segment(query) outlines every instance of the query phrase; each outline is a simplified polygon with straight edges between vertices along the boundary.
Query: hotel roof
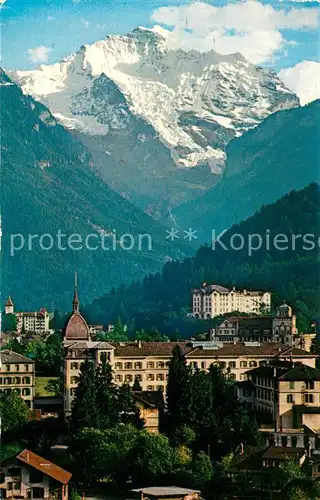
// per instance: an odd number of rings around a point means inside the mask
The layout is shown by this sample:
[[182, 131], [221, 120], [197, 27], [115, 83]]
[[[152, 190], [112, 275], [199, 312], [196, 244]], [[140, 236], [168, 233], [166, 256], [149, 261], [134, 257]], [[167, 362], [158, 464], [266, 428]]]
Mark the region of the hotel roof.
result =
[[283, 375], [280, 378], [281, 381], [320, 381], [320, 370], [303, 364], [299, 364], [288, 371]]
[[157, 356], [164, 356], [166, 357], [171, 356], [173, 348], [177, 345], [179, 345], [183, 353], [187, 354], [195, 348], [185, 342], [177, 343], [179, 342], [124, 342], [122, 343], [110, 343], [115, 349], [114, 353], [116, 357], [123, 357], [130, 356], [134, 357]]

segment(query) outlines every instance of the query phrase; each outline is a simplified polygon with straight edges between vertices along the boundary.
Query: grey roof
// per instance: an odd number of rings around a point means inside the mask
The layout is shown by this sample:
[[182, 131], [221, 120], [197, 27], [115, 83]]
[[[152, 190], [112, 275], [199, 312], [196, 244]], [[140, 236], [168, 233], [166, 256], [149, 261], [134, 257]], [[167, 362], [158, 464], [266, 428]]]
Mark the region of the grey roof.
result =
[[134, 489], [131, 490], [132, 492], [141, 493], [152, 496], [159, 497], [164, 497], [169, 496], [167, 497], [178, 496], [185, 496], [191, 494], [200, 494], [200, 491], [191, 489], [172, 486], [164, 486], [159, 487], [153, 486], [155, 487], [149, 487]]
[[100, 341], [76, 340], [70, 341], [72, 340], [66, 340], [65, 339], [64, 344], [65, 347], [81, 349], [101, 349], [99, 350], [105, 349], [114, 350], [114, 347], [110, 344], [106, 342]]
[[320, 381], [320, 370], [303, 364], [299, 364], [288, 371], [280, 377], [280, 381]]
[[12, 351], [8, 349], [7, 349], [0, 351], [0, 356], [2, 364], [21, 363], [34, 363], [34, 361], [18, 353]]

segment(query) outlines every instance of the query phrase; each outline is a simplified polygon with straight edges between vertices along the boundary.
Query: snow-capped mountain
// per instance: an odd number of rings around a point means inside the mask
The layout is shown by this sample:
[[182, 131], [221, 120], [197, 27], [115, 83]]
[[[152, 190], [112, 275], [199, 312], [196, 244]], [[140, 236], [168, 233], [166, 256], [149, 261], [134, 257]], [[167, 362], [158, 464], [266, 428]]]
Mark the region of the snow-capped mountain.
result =
[[[255, 126], [270, 114], [281, 109], [291, 108], [300, 104], [297, 96], [288, 89], [274, 72], [256, 67], [250, 63], [240, 54], [222, 55], [212, 51], [205, 53], [194, 51], [171, 50], [167, 41], [167, 31], [159, 26], [152, 29], [138, 28], [126, 36], [113, 35], [90, 45], [82, 46], [78, 52], [58, 63], [51, 65], [42, 65], [37, 70], [11, 72], [11, 76], [22, 86], [23, 91], [45, 104], [63, 125], [80, 133], [91, 150], [99, 151], [99, 165], [111, 158], [118, 164], [125, 159], [115, 161], [118, 153], [112, 147], [115, 141], [109, 141], [113, 134], [123, 137], [119, 149], [126, 149], [126, 136], [136, 134], [135, 147], [141, 150], [134, 161], [140, 163], [139, 169], [154, 177], [168, 177], [168, 169], [175, 176], [187, 167], [205, 166], [212, 179], [206, 175], [202, 185], [192, 177], [192, 186], [187, 185], [192, 197], [216, 182], [214, 178], [222, 172], [225, 162], [225, 147], [232, 138]], [[118, 178], [114, 187], [128, 196], [128, 191]], [[182, 202], [178, 195], [173, 204]], [[184, 178], [175, 181], [185, 183], [188, 179]], [[171, 191], [167, 184], [164, 191]], [[105, 179], [111, 181], [106, 172]], [[148, 127], [149, 133], [142, 129]], [[138, 167], [131, 165], [131, 170]]]
[[[297, 97], [285, 87], [275, 73], [258, 68], [246, 61], [241, 54], [221, 55], [213, 51], [201, 54], [195, 51], [169, 50], [166, 41], [166, 31], [158, 26], [150, 30], [138, 28], [127, 36], [109, 36], [104, 40], [81, 47], [80, 51], [61, 62], [50, 66], [43, 65], [36, 71], [19, 71], [14, 75], [25, 92], [44, 102], [65, 126], [91, 134], [106, 135], [110, 128], [125, 128], [128, 117], [126, 100], [132, 112], [152, 124], [161, 139], [170, 149], [174, 159], [178, 164], [189, 167], [201, 162], [208, 162], [214, 171], [224, 160], [223, 147], [230, 137], [256, 125], [269, 114], [283, 108], [293, 107], [299, 103]], [[105, 74], [118, 86], [124, 96], [120, 102], [113, 99], [113, 92], [100, 94], [94, 84], [101, 74]]]

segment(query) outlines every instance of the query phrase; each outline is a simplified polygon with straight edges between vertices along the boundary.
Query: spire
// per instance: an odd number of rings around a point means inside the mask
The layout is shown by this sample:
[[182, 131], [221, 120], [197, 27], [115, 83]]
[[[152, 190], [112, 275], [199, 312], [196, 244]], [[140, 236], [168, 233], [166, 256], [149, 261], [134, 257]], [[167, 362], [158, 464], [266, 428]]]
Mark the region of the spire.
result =
[[79, 313], [79, 302], [77, 286], [77, 274], [75, 271], [75, 277], [74, 290], [73, 307], [73, 313]]
[[10, 294], [6, 302], [6, 306], [13, 306], [13, 304]]

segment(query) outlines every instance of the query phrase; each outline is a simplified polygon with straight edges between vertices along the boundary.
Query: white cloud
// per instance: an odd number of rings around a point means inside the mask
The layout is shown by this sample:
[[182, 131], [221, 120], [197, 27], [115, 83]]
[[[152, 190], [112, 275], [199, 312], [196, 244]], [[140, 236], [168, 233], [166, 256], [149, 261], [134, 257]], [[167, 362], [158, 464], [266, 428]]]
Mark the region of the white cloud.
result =
[[49, 54], [52, 50], [52, 49], [42, 45], [32, 49], [28, 49], [29, 58], [32, 62], [36, 63], [47, 62], [48, 60]]
[[47, 19], [48, 22], [55, 20], [55, 17], [51, 16], [48, 16]]
[[317, 29], [318, 21], [318, 10], [314, 8], [292, 8], [288, 10], [275, 9], [269, 4], [263, 4], [256, 0], [247, 0], [245, 1], [218, 7], [199, 1], [183, 6], [162, 7], [154, 11], [152, 15], [152, 20], [158, 23], [172, 28], [172, 33], [169, 38], [169, 42], [172, 48], [196, 49], [202, 51], [207, 51], [213, 48], [219, 52], [225, 54], [235, 52], [240, 52], [253, 63], [260, 63], [271, 60], [278, 51], [284, 48], [287, 42], [280, 30], [287, 29]]
[[302, 61], [293, 67], [281, 70], [279, 74], [280, 77], [287, 87], [296, 93], [300, 99], [301, 104], [304, 105], [320, 97], [320, 62], [312, 61]]

